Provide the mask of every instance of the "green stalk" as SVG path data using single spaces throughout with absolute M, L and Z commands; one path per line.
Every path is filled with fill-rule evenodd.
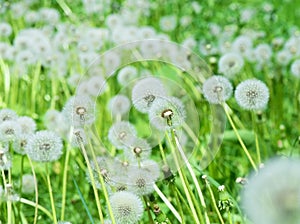
M 35 190 L 35 205 L 36 203 L 35 209 L 34 224 L 38 223 L 37 222 L 38 214 L 38 188 L 36 174 L 34 168 L 34 167 L 30 158 L 28 157 L 30 156 L 27 156 L 32 172 L 34 178 Z
M 184 191 L 187 198 L 188 203 L 190 208 L 193 215 L 193 220 L 194 218 L 195 223 L 200 224 L 200 222 L 198 218 L 197 213 L 195 209 L 194 204 L 191 197 L 190 192 L 188 189 L 184 176 L 184 175 L 179 165 L 179 164 L 176 151 L 174 148 L 172 143 L 168 135 L 169 134 L 166 134 L 167 138 L 170 143 L 171 148 L 174 159 L 179 175 Z
M 108 212 L 110 216 L 112 223 L 113 224 L 115 224 L 116 223 L 112 210 L 110 203 L 108 194 L 103 177 L 100 170 L 95 153 L 92 146 L 90 142 L 89 143 L 89 144 L 92 154 L 93 159 L 96 166 L 96 170 L 99 178 L 102 189 L 107 205 Z
M 52 220 L 53 220 L 53 216 L 52 215 L 47 209 L 40 205 L 29 200 L 24 198 L 20 198 L 20 200 L 19 201 L 24 204 L 29 205 L 33 207 L 36 207 L 37 208 L 50 218 Z
M 96 202 L 98 213 L 100 220 L 101 223 L 104 223 L 104 219 L 102 211 L 101 206 L 99 199 L 98 191 L 95 184 L 95 180 L 94 177 L 90 163 L 89 158 L 88 158 L 86 150 L 82 142 L 82 141 L 79 140 L 79 136 L 77 141 L 79 145 L 83 155 L 86 162 L 90 178 L 91 178 L 91 182 L 94 194 L 96 201 Z
M 204 178 L 205 182 L 210 194 L 212 201 L 212 203 L 217 214 L 221 224 L 225 224 L 221 214 L 218 208 L 215 197 L 214 196 L 212 189 L 209 182 L 208 182 L 207 178 Z
M 243 150 L 251 164 L 254 170 L 257 171 L 257 167 L 254 162 L 248 150 L 240 136 L 232 119 L 229 113 L 227 107 L 229 106 L 224 103 L 222 105 L 228 119 L 237 137 L 239 142 L 242 147 Z
M 173 184 L 175 183 L 170 183 L 171 190 L 174 194 L 174 196 L 176 201 L 177 207 L 178 205 L 180 216 L 183 224 L 184 222 L 185 224 L 183 210 L 180 202 L 177 190 L 175 185 Z
M 49 192 L 50 199 L 52 212 L 53 219 L 53 223 L 56 224 L 57 224 L 57 219 L 55 207 L 53 195 L 51 183 L 50 176 L 48 168 L 48 164 L 46 162 L 45 166 L 47 179 L 47 183 Z
M 177 211 L 171 203 L 164 194 L 160 190 L 156 184 L 153 185 L 155 191 L 159 196 L 165 204 L 170 210 L 174 215 L 179 222 L 182 223 L 182 219 L 178 212 Z
M 70 152 L 69 143 L 66 150 L 65 162 L 64 167 L 63 178 L 62 195 L 62 201 L 61 214 L 61 218 L 60 218 L 63 222 L 65 213 L 66 198 L 67 182 L 68 166 L 69 162 Z
M 206 223 L 208 224 L 210 223 L 208 215 L 206 210 L 206 206 L 203 194 L 196 176 L 191 166 L 191 165 L 188 160 L 180 144 L 177 136 L 176 135 L 175 129 L 172 129 L 172 135 L 175 141 L 176 146 L 187 167 L 189 172 L 196 187 L 197 192 L 200 199 L 200 202 L 202 206 L 204 209 L 204 214 Z

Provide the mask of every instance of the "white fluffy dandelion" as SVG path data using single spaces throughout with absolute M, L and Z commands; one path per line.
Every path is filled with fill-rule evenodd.
M 129 84 L 132 81 L 138 76 L 138 72 L 136 68 L 133 66 L 127 66 L 123 68 L 118 72 L 117 79 L 119 84 L 123 86 L 125 86 Z
M 91 98 L 86 95 L 75 95 L 77 96 L 72 96 L 67 102 L 63 110 L 63 113 L 68 122 L 72 125 L 77 126 L 89 125 L 93 123 L 95 119 L 94 112 L 94 103 L 91 99 Z
M 115 219 L 118 224 L 122 224 L 137 223 L 141 218 L 144 210 L 142 202 L 140 198 L 134 194 L 130 192 L 124 191 L 114 193 L 110 198 L 110 201 L 112 209 Z
M 177 24 L 177 17 L 174 15 L 167 15 L 169 16 L 164 16 L 160 19 L 159 23 L 161 30 L 168 32 L 172 31 L 176 28 Z
M 254 174 L 250 176 L 248 183 L 242 193 L 242 205 L 250 220 L 255 224 L 280 224 L 284 223 L 293 224 L 298 224 L 300 220 L 300 189 L 299 185 L 300 181 L 300 161 L 293 159 L 281 159 L 277 158 L 267 162 L 264 167 L 260 170 L 258 174 Z
M 131 145 L 130 144 L 132 140 L 137 134 L 135 127 L 130 123 L 125 121 L 120 121 L 122 122 L 117 122 L 113 124 L 109 130 L 108 137 L 109 141 L 117 148 L 120 149 L 124 149 Z
M 229 99 L 232 94 L 233 88 L 230 82 L 227 78 L 220 76 L 216 76 L 216 75 L 209 78 L 204 82 L 203 87 L 203 93 L 208 102 L 214 104 L 219 104 Z
M 34 193 L 35 189 L 35 179 L 33 175 L 29 174 L 24 174 L 22 177 L 22 193 L 26 194 L 30 194 Z
M 1 109 L 0 112 L 0 123 L 4 121 L 11 120 L 16 120 L 18 116 L 14 110 L 8 109 Z
M 134 161 L 148 159 L 151 153 L 151 148 L 148 142 L 144 139 L 133 137 L 130 142 L 128 146 L 124 151 L 125 157 L 130 161 Z
M 184 105 L 181 100 L 175 97 L 172 97 L 168 98 L 160 98 L 155 101 L 149 111 L 149 119 L 151 124 L 159 130 L 165 131 L 166 130 L 170 129 L 170 127 L 179 127 L 185 122 L 186 114 L 185 108 Z
M 42 162 L 49 162 L 57 160 L 61 157 L 62 153 L 63 146 L 61 138 L 51 131 L 43 130 L 44 131 L 39 131 L 34 134 L 30 139 L 29 137 L 27 144 L 25 148 L 25 151 L 30 158 L 35 161 Z
M 31 133 L 35 132 L 36 129 L 36 125 L 35 121 L 31 118 L 26 116 L 22 116 L 17 119 L 17 121 L 19 124 L 21 128 L 21 132 L 24 133 L 28 134 Z
M 129 171 L 127 183 L 128 189 L 128 191 L 132 192 L 140 196 L 146 195 L 154 191 L 153 185 L 155 182 L 155 180 L 151 174 L 151 173 L 137 167 L 135 168 L 137 169 L 132 169 Z
M 129 111 L 131 104 L 129 99 L 127 96 L 120 94 L 117 95 L 110 99 L 109 104 L 108 102 L 108 107 L 110 111 L 113 116 L 121 115 L 121 116 L 125 114 Z
M 229 78 L 233 78 L 236 74 L 240 72 L 244 65 L 244 61 L 241 55 L 237 53 L 225 53 L 219 60 L 218 65 L 218 69 L 219 73 L 223 74 L 227 77 Z
M 10 120 L 9 120 L 2 122 L 0 125 L 0 141 L 4 142 L 8 142 L 16 140 L 17 138 L 21 133 L 21 127 L 18 122 Z
M 143 113 L 147 113 L 155 100 L 160 98 L 164 98 L 167 95 L 166 90 L 162 83 L 159 79 L 152 77 L 146 77 L 146 78 L 139 80 L 135 85 L 132 90 L 132 101 L 135 108 L 139 111 Z
M 250 79 L 242 82 L 238 85 L 235 91 L 235 98 L 238 104 L 243 108 L 247 110 L 260 110 L 265 109 L 269 100 L 269 92 L 268 88 L 265 83 L 259 80 L 255 79 Z
M 297 60 L 296 60 L 292 63 L 291 67 L 291 71 L 292 75 L 293 75 L 298 78 L 300 78 L 300 59 Z

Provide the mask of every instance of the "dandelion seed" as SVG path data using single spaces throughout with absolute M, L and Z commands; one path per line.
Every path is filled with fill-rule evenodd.
M 265 108 L 266 107 L 269 100 L 269 92 L 268 88 L 262 81 L 255 79 L 250 79 L 242 82 L 238 85 L 235 91 L 235 98 L 238 104 L 243 108 L 247 110 L 261 110 Z
M 208 102 L 214 104 L 219 104 L 229 99 L 232 94 L 232 90 L 233 90 L 232 86 L 230 82 L 227 78 L 220 76 L 212 76 L 205 81 L 203 85 L 203 93 Z
M 180 99 L 173 97 L 169 97 L 171 98 L 161 98 L 156 100 L 153 104 L 149 111 L 149 119 L 151 124 L 159 130 L 165 131 L 166 130 L 171 128 L 169 127 L 180 127 L 184 122 L 186 117 L 186 113 L 185 108 L 183 104 Z
M 227 77 L 229 78 L 233 78 L 236 74 L 240 72 L 244 65 L 244 61 L 241 55 L 240 55 L 236 53 L 225 53 L 220 59 L 218 63 L 218 69 L 219 73 L 223 74 Z
M 3 109 L 1 110 L 0 111 L 0 123 L 2 123 L 4 121 L 12 120 L 16 120 L 18 116 L 15 111 L 14 111 L 10 109 Z
M 94 104 L 92 100 L 86 95 L 75 95 L 77 96 L 72 96 L 67 102 L 63 110 L 63 113 L 68 122 L 76 127 L 85 125 L 89 125 L 93 123 L 95 119 L 94 114 Z
M 300 59 L 297 60 L 296 60 L 292 63 L 291 67 L 291 71 L 292 75 L 293 75 L 298 78 L 300 78 Z
M 165 88 L 159 79 L 152 77 L 147 77 L 143 79 L 142 79 L 135 84 L 132 91 L 132 101 L 135 108 L 139 111 L 143 113 L 147 113 L 155 100 L 159 98 L 167 97 L 166 96 L 167 94 Z
M 129 146 L 132 140 L 132 138 L 136 136 L 137 134 L 135 127 L 130 123 L 125 121 L 120 121 L 122 122 L 117 122 L 111 126 L 110 130 L 109 128 L 108 138 L 112 145 L 119 149 L 124 149 Z
M 57 160 L 60 158 L 63 152 L 62 149 L 63 147 L 61 138 L 54 133 L 54 132 L 46 130 L 42 130 L 44 131 L 39 131 L 34 134 L 30 139 L 29 137 L 27 144 L 25 148 L 25 151 L 30 158 L 35 161 L 42 162 L 49 162 Z
M 9 120 L 2 122 L 0 125 L 0 141 L 7 142 L 13 141 L 17 139 L 17 138 L 21 133 L 21 128 L 18 122 L 10 120 Z
M 130 101 L 127 96 L 120 94 L 117 95 L 110 99 L 109 104 L 108 102 L 108 107 L 111 112 L 113 116 L 122 115 L 126 114 L 129 110 L 131 105 L 130 102 Z
M 110 201 L 112 209 L 116 222 L 119 224 L 137 223 L 142 217 L 143 211 L 144 210 L 142 202 L 140 198 L 134 194 L 130 192 L 122 191 L 114 193 L 110 198 Z
M 265 164 L 264 168 L 260 170 L 258 174 L 252 174 L 242 193 L 242 205 L 250 220 L 255 224 L 280 224 L 285 223 L 294 224 L 298 224 L 300 219 L 300 190 L 299 186 L 300 180 L 300 161 L 295 159 L 281 159 L 277 158 L 269 161 Z

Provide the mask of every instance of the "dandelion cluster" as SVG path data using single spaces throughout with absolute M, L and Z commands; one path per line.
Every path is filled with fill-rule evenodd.
M 0 223 L 105 223 L 127 224 L 132 223 L 242 223 L 250 221 L 254 224 L 300 223 L 299 160 L 299 97 L 300 53 L 299 2 L 288 0 L 256 1 L 255 5 L 224 0 L 221 5 L 213 1 L 178 1 L 125 0 L 119 1 L 103 0 L 45 1 L 1 1 L 0 13 Z

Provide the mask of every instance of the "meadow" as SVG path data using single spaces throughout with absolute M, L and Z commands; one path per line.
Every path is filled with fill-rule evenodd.
M 34 224 L 38 223 L 71 224 L 91 223 L 114 224 L 167 224 L 171 223 L 214 224 L 300 224 L 300 69 L 300 3 L 293 0 L 247 1 L 210 0 L 204 1 L 156 0 L 42 0 L 0 1 L 0 224 Z

